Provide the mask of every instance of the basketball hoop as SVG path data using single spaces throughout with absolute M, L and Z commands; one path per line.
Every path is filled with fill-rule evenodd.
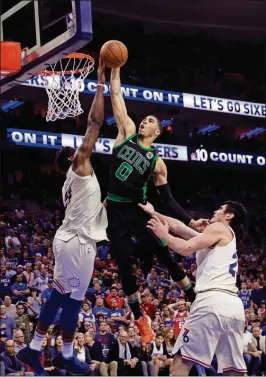
M 54 121 L 58 119 L 64 119 L 68 117 L 74 117 L 82 113 L 83 113 L 79 98 L 79 92 L 83 90 L 84 86 L 84 81 L 88 74 L 94 70 L 94 59 L 88 55 L 80 53 L 71 53 L 59 61 L 46 68 L 37 74 L 44 76 L 44 86 L 48 95 L 48 109 L 46 117 L 46 121 Z
M 14 75 L 20 71 L 22 66 L 21 55 L 21 47 L 20 43 L 16 42 L 4 41 L 0 41 L 0 75 L 1 77 L 5 77 Z

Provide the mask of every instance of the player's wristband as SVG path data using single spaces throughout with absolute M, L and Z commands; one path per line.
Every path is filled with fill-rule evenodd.
M 158 186 L 157 185 L 157 189 L 164 205 L 164 211 L 166 212 L 165 214 L 172 217 L 176 217 L 178 219 L 182 221 L 187 225 L 189 224 L 192 219 L 183 209 L 176 201 L 172 195 L 168 182 L 166 184 Z
M 103 84 L 97 83 L 97 86 L 101 87 L 105 87 L 105 84 Z

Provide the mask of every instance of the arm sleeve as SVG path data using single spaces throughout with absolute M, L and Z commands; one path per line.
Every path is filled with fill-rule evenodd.
M 161 201 L 163 205 L 163 209 L 165 213 L 165 215 L 176 218 L 179 220 L 183 221 L 186 225 L 188 225 L 192 219 L 175 200 L 172 194 L 168 183 L 156 187 L 160 196 Z

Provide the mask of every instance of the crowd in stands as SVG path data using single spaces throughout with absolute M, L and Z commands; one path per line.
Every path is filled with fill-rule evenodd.
M 79 317 L 75 342 L 75 352 L 81 360 L 86 360 L 90 365 L 90 375 L 170 375 L 173 358 L 171 352 L 176 338 L 189 312 L 190 305 L 184 293 L 171 279 L 166 268 L 154 258 L 152 270 L 145 277 L 138 259 L 132 260 L 132 271 L 137 276 L 143 310 L 149 315 L 154 333 L 154 340 L 149 346 L 142 343 L 124 294 L 116 262 L 112 257 L 110 243 L 104 242 L 99 244 L 92 281 L 86 293 Z M 2 200 L 0 204 L 0 253 L 1 265 L 0 288 L 1 308 L 0 312 L 1 320 L 0 345 L 1 361 L 1 375 L 16 373 L 20 375 L 32 375 L 32 372 L 16 359 L 16 352 L 30 342 L 42 305 L 49 297 L 53 288 L 53 271 L 54 267 L 53 238 L 63 219 L 63 211 L 59 205 L 52 210 L 48 209 L 33 213 L 28 207 L 28 203 L 23 204 L 17 195 L 16 201 Z M 225 181 L 220 181 L 220 192 L 211 181 L 206 187 L 201 181 L 201 191 L 191 183 L 194 190 L 186 188 L 186 194 L 191 202 L 190 210 L 195 209 L 198 202 L 203 204 L 198 210 L 211 209 L 227 195 L 240 200 L 248 207 L 251 213 L 249 233 L 243 229 L 240 235 L 238 248 L 239 264 L 238 282 L 239 292 L 246 312 L 246 323 L 243 354 L 247 364 L 249 375 L 260 375 L 265 372 L 266 298 L 266 245 L 265 232 L 266 226 L 265 185 L 249 193 L 249 186 L 244 185 L 243 180 L 229 187 Z M 60 333 L 60 310 L 43 343 L 42 360 L 44 366 L 50 375 L 66 375 L 67 371 L 54 369 L 50 361 L 62 346 L 62 339 Z M 197 267 L 194 256 L 178 259 L 194 285 Z M 214 375 L 217 371 L 217 363 L 215 358 L 211 369 L 205 369 L 195 364 L 192 373 L 200 375 Z M 35 189 L 40 189 L 36 182 Z

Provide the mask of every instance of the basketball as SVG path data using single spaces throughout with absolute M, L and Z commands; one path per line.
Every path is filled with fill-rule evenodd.
M 100 55 L 103 59 L 105 63 L 108 68 L 117 68 L 123 66 L 126 62 L 128 58 L 128 52 L 127 48 L 122 42 L 115 40 L 110 40 L 105 43 L 102 47 L 100 51 Z

